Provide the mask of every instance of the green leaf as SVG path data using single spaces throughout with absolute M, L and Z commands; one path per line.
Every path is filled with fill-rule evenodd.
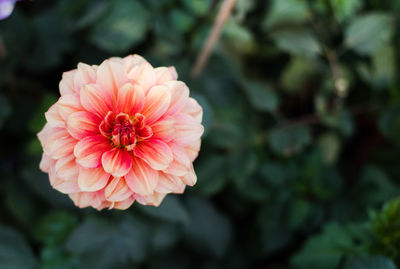
M 318 63 L 315 61 L 304 58 L 298 57 L 292 57 L 288 66 L 284 70 L 281 76 L 280 82 L 288 93 L 297 93 L 306 86 L 305 84 L 313 75 L 315 76 L 321 69 Z
M 225 157 L 216 155 L 213 155 L 207 158 L 203 158 L 199 161 L 195 167 L 198 179 L 196 186 L 197 191 L 204 195 L 212 195 L 220 191 L 224 186 L 226 182 L 226 177 L 228 165 L 227 161 Z
M 321 135 L 318 140 L 318 144 L 321 150 L 323 159 L 326 164 L 334 164 L 338 156 L 340 149 L 340 140 L 336 134 L 332 133 L 326 133 L 322 135 Z
M 250 102 L 254 108 L 260 111 L 267 112 L 271 112 L 276 110 L 279 104 L 279 100 L 277 95 L 268 85 L 255 81 L 245 80 L 242 84 L 244 90 Z
M 30 247 L 21 234 L 15 230 L 6 226 L 0 225 L 0 268 L 5 269 L 24 269 L 35 268 L 36 263 L 36 259 Z
M 66 212 L 60 211 L 56 211 L 58 212 L 51 213 L 46 216 L 40 221 L 35 230 L 35 237 L 40 241 L 46 244 L 51 245 L 59 244 L 65 241 L 73 229 L 74 229 L 78 222 L 76 217 Z
M 187 206 L 191 221 L 185 228 L 186 238 L 189 244 L 198 250 L 202 251 L 217 257 L 221 257 L 226 251 L 230 242 L 232 234 L 232 229 L 228 219 L 218 211 L 214 207 L 210 202 L 202 198 L 194 197 L 192 196 L 187 198 Z
M 395 269 L 397 268 L 393 261 L 389 259 L 384 257 L 372 256 L 362 256 L 360 257 L 351 257 L 346 263 L 344 268 L 347 269 Z
M 212 1 L 210 0 L 181 0 L 186 8 L 194 14 L 198 16 L 206 15 L 207 13 L 210 9 Z
M 379 125 L 380 129 L 385 136 L 392 142 L 393 142 L 398 145 L 400 145 L 400 138 L 398 134 L 399 134 L 400 130 L 400 105 L 395 105 L 390 107 L 386 109 L 382 112 L 382 114 L 379 119 Z
M 329 223 L 324 228 L 321 234 L 316 235 L 308 239 L 299 252 L 292 257 L 291 262 L 296 268 L 317 268 L 332 269 L 336 268 L 347 248 L 352 247 L 352 241 L 347 232 L 342 227 L 335 223 Z
M 161 223 L 156 225 L 154 231 L 153 230 L 152 242 L 152 246 L 155 251 L 164 251 L 172 248 L 177 242 L 178 241 L 181 234 L 180 228 L 176 225 L 167 223 Z
M 268 136 L 268 140 L 270 148 L 277 154 L 285 156 L 290 156 L 299 152 L 308 145 L 311 141 L 311 134 L 309 128 L 305 127 L 295 127 L 290 129 L 276 129 L 270 132 Z
M 234 19 L 230 19 L 224 26 L 223 35 L 223 40 L 225 44 L 228 48 L 232 48 L 236 51 L 243 53 L 250 52 L 255 49 L 254 41 L 252 33 L 249 29 L 238 23 Z
M 345 21 L 346 20 L 352 16 L 359 10 L 360 10 L 363 4 L 362 0 L 330 0 L 330 3 L 334 12 L 336 18 L 341 22 Z
M 371 13 L 365 15 L 359 16 L 353 19 L 349 26 L 347 28 L 345 32 L 345 43 L 348 47 L 353 49 L 359 53 L 364 55 L 368 55 L 372 54 L 380 49 L 384 46 L 387 45 L 392 35 L 393 30 L 392 21 L 390 16 L 384 13 Z
M 289 24 L 293 24 L 297 25 L 307 21 L 310 17 L 310 13 L 309 13 L 306 1 L 292 0 L 273 0 L 263 23 L 263 28 L 268 29 L 274 27 L 278 25 Z
M 93 44 L 111 53 L 123 53 L 139 43 L 143 38 L 147 30 L 150 14 L 139 2 L 128 0 L 119 0 L 114 2 L 104 17 L 101 18 L 94 28 L 90 36 L 90 39 Z
M 290 30 L 282 30 L 277 32 L 274 32 L 271 36 L 275 43 L 278 48 L 284 51 L 297 56 L 305 57 L 313 59 L 317 57 L 321 52 L 321 48 L 319 43 L 315 37 L 310 32 L 303 30 L 296 30 L 298 31 Z
M 141 205 L 137 205 L 143 212 L 150 216 L 163 220 L 179 223 L 188 223 L 189 219 L 188 213 L 182 204 L 179 198 L 171 194 L 166 196 L 162 203 L 158 207 L 154 207 Z

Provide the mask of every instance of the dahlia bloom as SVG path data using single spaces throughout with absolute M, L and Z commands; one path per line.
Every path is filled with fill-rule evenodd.
M 143 58 L 137 55 L 131 55 L 124 58 L 113 58 L 106 60 L 98 66 L 79 63 L 77 69 L 64 73 L 59 85 L 61 97 L 45 114 L 47 123 L 38 135 L 44 151 L 40 165 L 41 170 L 48 173 L 51 185 L 60 192 L 68 194 L 76 206 L 83 208 L 90 206 L 99 209 L 107 208 L 127 209 L 135 200 L 142 204 L 158 206 L 167 193 L 183 193 L 186 185 L 193 186 L 197 180 L 192 163 L 197 156 L 200 148 L 200 138 L 203 132 L 202 119 L 202 109 L 195 99 L 189 97 L 189 90 L 185 83 L 177 80 L 177 74 L 174 67 L 162 67 L 154 68 Z

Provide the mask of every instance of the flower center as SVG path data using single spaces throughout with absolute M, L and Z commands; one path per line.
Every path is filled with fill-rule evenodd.
M 102 135 L 110 139 L 114 147 L 124 148 L 129 151 L 133 150 L 137 142 L 150 138 L 153 134 L 151 127 L 146 125 L 145 118 L 142 114 L 138 113 L 131 117 L 127 114 L 123 113 L 116 115 L 110 110 L 100 125 L 99 129 Z

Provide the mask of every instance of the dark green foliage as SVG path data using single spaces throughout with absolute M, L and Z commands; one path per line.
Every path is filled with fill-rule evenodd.
M 0 43 L 4 44 L 6 54 L 0 51 L 0 268 L 152 268 L 250 268 L 393 269 L 400 266 L 400 199 L 400 107 L 400 85 L 398 70 L 400 40 L 399 1 L 357 0 L 239 0 L 200 78 L 191 78 L 190 72 L 216 17 L 221 0 L 63 0 L 32 1 L 18 1 L 12 16 L 0 22 Z M 181 80 L 185 81 L 204 110 L 203 123 L 205 127 L 200 155 L 194 164 L 199 179 L 195 187 L 188 187 L 183 195 L 169 195 L 158 208 L 135 204 L 124 212 L 75 208 L 67 196 L 51 189 L 47 175 L 38 170 L 42 150 L 36 136 L 45 123 L 44 113 L 59 97 L 58 84 L 64 71 L 74 69 L 78 63 L 99 64 L 107 57 L 142 54 L 155 66 L 175 66 Z

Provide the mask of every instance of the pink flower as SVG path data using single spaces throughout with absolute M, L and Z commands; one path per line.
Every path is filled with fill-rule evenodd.
M 154 68 L 143 58 L 137 55 L 131 55 L 124 58 L 113 58 L 106 60 L 98 66 L 79 63 L 77 69 L 64 73 L 59 85 L 61 97 L 45 114 L 47 122 L 43 129 L 38 135 L 44 151 L 40 166 L 41 170 L 48 173 L 51 185 L 60 192 L 68 194 L 75 204 L 81 208 L 91 206 L 97 209 L 110 208 L 127 209 L 135 200 L 142 204 L 158 206 L 167 193 L 183 193 L 186 185 L 192 186 L 197 182 L 192 163 L 198 154 L 200 146 L 200 138 L 203 132 L 202 119 L 202 109 L 195 99 L 189 97 L 189 90 L 185 83 L 177 80 L 177 74 L 174 67 L 162 67 Z

